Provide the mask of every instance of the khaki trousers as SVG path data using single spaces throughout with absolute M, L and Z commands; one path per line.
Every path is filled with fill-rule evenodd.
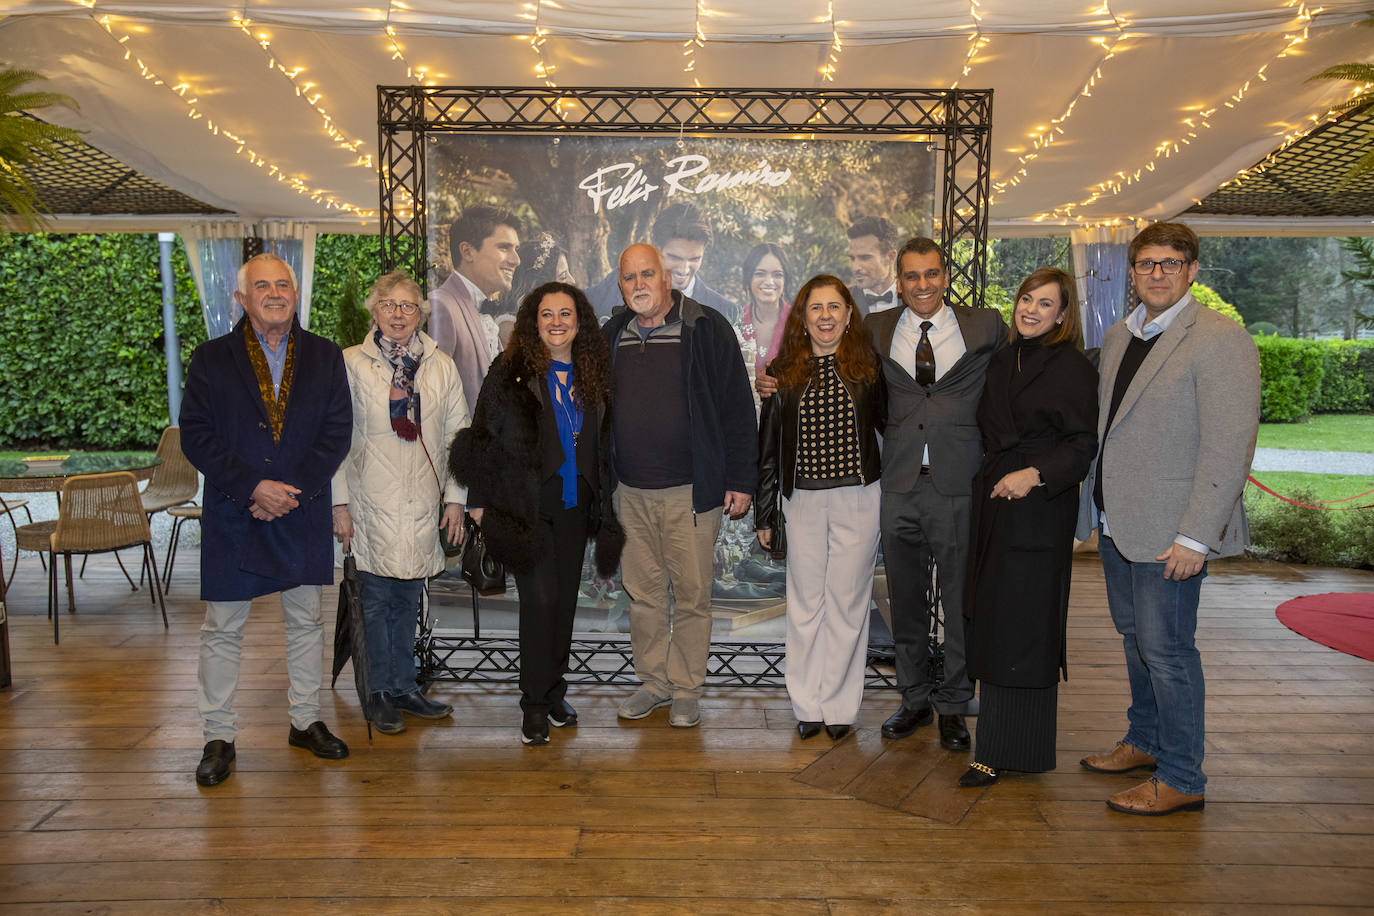
M 653 490 L 640 489 L 620 484 L 615 493 L 616 512 L 627 536 L 621 562 L 622 583 L 631 600 L 630 625 L 636 674 L 648 690 L 661 697 L 699 697 L 706 675 L 712 620 L 710 612 L 714 549 L 724 513 L 720 506 L 706 512 L 692 513 L 692 485 Z

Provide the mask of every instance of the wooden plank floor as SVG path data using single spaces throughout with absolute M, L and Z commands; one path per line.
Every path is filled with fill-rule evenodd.
M 1151 820 L 1112 813 L 1102 800 L 1135 780 L 1089 774 L 1076 764 L 1085 752 L 1109 748 L 1123 733 L 1127 687 L 1095 556 L 1078 561 L 1070 616 L 1070 682 L 1061 689 L 1059 767 L 1049 774 L 1005 778 L 969 805 L 952 785 L 923 788 L 968 813 L 948 824 L 815 788 L 794 778 L 831 749 L 827 738 L 800 742 L 782 690 L 710 689 L 698 730 L 669 729 L 663 712 L 635 724 L 615 720 L 621 688 L 574 689 L 582 725 L 559 732 L 545 748 L 521 747 L 514 687 L 439 684 L 433 692 L 456 706 L 454 719 L 368 742 L 351 688 L 323 692 L 324 717 L 353 749 L 347 761 L 323 761 L 287 746 L 282 625 L 277 605 L 262 601 L 250 621 L 238 702 L 241 718 L 236 775 L 218 788 L 199 789 L 191 776 L 203 744 L 194 700 L 200 615 L 193 559 L 178 565 L 165 632 L 145 593 L 131 594 L 108 559 L 94 558 L 55 648 L 44 612 L 45 581 L 32 554 L 23 558 L 9 601 L 15 682 L 0 698 L 0 906 L 60 912 L 159 912 L 211 906 L 233 912 L 394 912 L 897 913 L 957 908 L 973 912 L 1270 912 L 1374 906 L 1374 665 L 1310 643 L 1276 623 L 1274 606 L 1296 594 L 1374 590 L 1374 574 L 1244 562 L 1217 563 L 1204 589 L 1199 634 L 1208 680 L 1207 809 L 1200 813 Z M 892 693 L 867 694 L 856 744 L 871 741 L 895 702 Z M 907 740 L 936 746 L 933 728 Z

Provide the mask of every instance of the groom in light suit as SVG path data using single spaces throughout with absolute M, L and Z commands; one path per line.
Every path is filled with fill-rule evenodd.
M 990 357 L 1007 343 L 1007 329 L 997 309 L 945 305 L 943 297 L 950 277 L 942 253 L 933 239 L 917 237 L 904 244 L 897 256 L 897 285 L 906 308 L 873 312 L 864 320 L 881 360 L 890 400 L 883 449 L 880 524 L 889 591 L 901 708 L 882 725 L 884 738 L 905 738 L 939 714 L 940 744 L 948 750 L 968 750 L 971 743 L 964 719 L 974 697 L 967 674 L 963 622 L 963 593 L 970 538 L 971 481 L 980 464 L 983 449 L 975 417 Z M 931 556 L 935 559 L 944 618 L 944 669 L 941 683 L 932 683 L 928 669 L 930 616 L 926 573 Z
M 440 349 L 451 357 L 457 366 L 468 403 L 475 404 L 483 381 L 494 356 L 481 320 L 480 307 L 486 299 L 510 292 L 514 272 L 520 261 L 518 250 L 521 222 L 509 211 L 488 206 L 474 206 L 468 208 L 451 226 L 449 242 L 453 270 L 447 280 L 429 295 L 431 309 L 428 330 Z
M 1091 771 L 1117 774 L 1139 769 L 1156 770 L 1151 780 L 1110 797 L 1108 806 L 1129 814 L 1162 815 L 1204 807 L 1204 678 L 1195 638 L 1199 597 L 1208 559 L 1241 553 L 1248 537 L 1241 495 L 1254 452 L 1260 408 L 1260 375 L 1256 345 L 1240 325 L 1199 304 L 1189 292 L 1198 271 L 1198 239 L 1188 225 L 1158 222 L 1140 233 L 1127 249 L 1139 305 L 1105 332 L 1101 353 L 1099 455 L 1081 490 L 1078 537 L 1085 540 L 1096 527 L 1111 616 L 1123 639 L 1131 696 L 1127 733 L 1111 752 L 1086 756 L 1080 763 Z

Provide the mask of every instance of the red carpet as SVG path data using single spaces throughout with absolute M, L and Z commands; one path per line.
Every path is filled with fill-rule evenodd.
M 1309 639 L 1347 654 L 1374 661 L 1374 594 L 1356 593 L 1331 593 L 1300 597 L 1283 603 L 1277 608 L 1276 615 L 1280 622 L 1293 631 Z

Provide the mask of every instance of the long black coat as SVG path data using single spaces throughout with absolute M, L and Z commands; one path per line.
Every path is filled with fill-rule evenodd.
M 542 484 L 556 473 L 564 458 L 544 376 L 510 365 L 503 353 L 493 363 L 483 384 L 471 425 L 456 434 L 450 454 L 450 470 L 455 479 L 469 487 L 468 504 L 484 508 L 482 528 L 490 552 L 514 572 L 528 571 L 552 551 L 547 526 L 539 524 L 539 495 Z M 591 487 L 588 535 L 597 539 L 594 555 L 598 573 L 606 578 L 614 574 L 626 538 L 615 514 L 611 497 L 614 486 L 610 464 L 610 410 L 606 403 L 587 405 L 576 460 L 579 473 Z
M 973 482 L 972 543 L 966 588 L 967 650 L 969 677 L 1008 687 L 1043 688 L 1056 684 L 1061 669 L 1066 677 L 1065 634 L 1079 485 L 1096 456 L 1097 374 L 1085 356 L 1070 343 L 1044 347 L 1032 340 L 1004 349 L 991 359 L 977 416 L 986 455 Z M 989 493 L 1004 475 L 1031 466 L 1037 467 L 1044 483 L 1019 500 L 991 499 Z

